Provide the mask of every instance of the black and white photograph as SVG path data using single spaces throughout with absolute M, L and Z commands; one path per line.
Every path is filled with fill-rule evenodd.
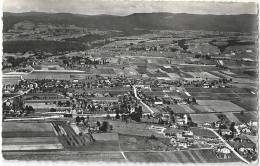
M 94 162 L 132 164 L 138 163 L 151 164 L 181 164 L 256 165 L 258 161 L 258 58 L 258 1 L 200 1 L 116 0 L 3 0 L 2 21 L 2 138 L 2 157 L 4 161 L 42 162 Z

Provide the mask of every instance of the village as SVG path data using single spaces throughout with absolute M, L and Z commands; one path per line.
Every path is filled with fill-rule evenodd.
M 181 151 L 207 151 L 214 160 L 233 161 L 240 160 L 244 162 L 250 162 L 256 160 L 257 152 L 256 148 L 257 126 L 257 120 L 253 118 L 256 114 L 253 110 L 248 110 L 248 106 L 243 106 L 242 102 L 232 102 L 235 98 L 246 95 L 252 98 L 256 93 L 255 89 L 236 86 L 248 78 L 238 78 L 228 69 L 223 69 L 213 60 L 208 64 L 188 63 L 176 64 L 175 60 L 167 57 L 155 58 L 157 57 L 116 56 L 99 58 L 82 52 L 74 52 L 61 56 L 51 56 L 40 61 L 33 61 L 28 65 L 15 68 L 15 71 L 8 72 L 3 75 L 3 124 L 30 122 L 43 121 L 51 123 L 60 143 L 57 149 L 84 149 L 88 150 L 89 146 L 98 146 L 100 141 L 107 144 L 111 141 L 120 141 L 127 152 L 130 146 L 145 143 L 135 150 L 172 151 Z M 136 137 L 140 142 L 128 142 L 128 137 Z M 21 151 L 24 147 L 18 147 Z M 4 148 L 8 149 L 8 145 Z
M 141 14 L 126 16 L 129 21 L 125 23 L 121 16 L 113 16 L 114 25 L 106 27 L 107 20 L 98 22 L 99 17 L 109 19 L 111 15 L 93 16 L 75 15 L 66 13 L 46 14 L 41 15 L 36 13 L 34 20 L 24 15 L 6 13 L 4 20 L 8 17 L 16 20 L 5 25 L 3 33 L 2 90 L 2 150 L 3 158 L 10 160 L 37 160 L 141 162 L 202 163 L 252 164 L 258 161 L 258 65 L 257 32 L 220 30 L 215 26 L 208 29 L 193 28 L 181 30 L 166 28 L 151 28 L 130 26 L 132 22 L 131 18 Z M 156 18 L 171 19 L 171 13 L 162 13 L 160 17 Z M 89 22 L 79 21 L 90 18 Z M 56 22 L 59 17 L 63 18 Z

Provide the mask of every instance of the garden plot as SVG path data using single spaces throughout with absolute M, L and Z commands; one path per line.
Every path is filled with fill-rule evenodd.
M 202 106 L 207 106 L 208 108 L 213 110 L 213 112 L 237 112 L 244 111 L 246 110 L 241 107 L 229 101 L 219 100 L 197 100 L 197 103 Z

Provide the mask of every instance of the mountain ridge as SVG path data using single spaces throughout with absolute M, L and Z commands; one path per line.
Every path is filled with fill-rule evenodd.
M 19 13 L 3 12 L 3 31 L 6 32 L 15 24 L 26 20 L 36 23 L 75 25 L 80 27 L 93 28 L 107 30 L 115 30 L 130 31 L 133 29 L 138 28 L 150 30 L 199 30 L 216 31 L 239 32 L 250 32 L 257 31 L 257 15 L 253 14 L 225 15 L 199 14 L 177 13 L 169 13 L 165 12 L 153 13 L 134 13 L 126 16 L 108 15 L 100 14 L 102 15 L 88 15 L 68 13 L 58 13 L 36 12 L 29 12 Z

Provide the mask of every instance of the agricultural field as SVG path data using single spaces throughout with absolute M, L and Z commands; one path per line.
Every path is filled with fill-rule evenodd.
M 218 121 L 220 119 L 214 114 L 190 114 L 192 121 L 198 124 L 202 124 L 206 122 L 210 123 Z
M 172 109 L 174 113 L 184 113 L 182 114 L 189 113 L 187 114 L 191 113 L 195 113 L 196 112 L 187 105 L 175 104 L 169 104 L 171 105 L 167 105 L 170 109 L 171 107 L 171 111 Z M 158 109 L 161 113 L 164 113 L 163 108 L 165 107 L 163 106 L 157 106 L 154 108 Z
M 214 65 L 198 65 L 194 64 L 196 65 L 190 64 L 183 64 L 179 66 L 179 69 L 184 72 L 202 72 L 215 71 L 220 70 Z
M 198 100 L 225 100 L 236 101 L 243 100 L 244 96 L 249 97 L 253 100 L 254 99 L 256 99 L 256 95 L 251 92 L 255 90 L 253 90 L 249 88 L 238 88 L 234 87 L 230 88 L 197 88 L 187 87 L 185 88 L 190 95 L 193 96 Z
M 109 151 L 110 152 L 103 152 L 99 151 L 99 152 L 79 151 L 60 151 L 56 152 L 5 152 L 3 153 L 3 157 L 8 160 L 22 160 L 27 161 L 31 160 L 44 161 L 68 161 L 87 162 L 85 161 L 94 162 L 104 161 L 107 162 L 122 162 L 126 161 L 121 152 L 117 151 L 113 152 Z
M 151 139 L 148 137 L 133 135 L 119 134 L 119 141 L 120 147 L 122 151 L 162 151 L 168 149 L 170 150 L 168 146 L 170 144 L 170 140 L 166 138 L 163 138 Z
M 241 107 L 237 105 L 232 103 L 233 102 L 222 100 L 197 100 L 197 102 L 199 105 L 208 107 L 208 108 L 213 111 L 210 112 L 237 112 L 244 111 L 246 110 Z
M 194 150 L 186 151 L 166 152 L 125 152 L 126 157 L 129 161 L 136 162 L 148 162 L 152 163 L 161 162 L 183 163 L 213 163 L 232 162 L 241 162 L 236 156 L 232 154 L 232 157 L 229 159 L 218 159 L 212 150 L 202 149 L 204 150 Z
M 13 132 L 53 132 L 53 129 L 50 123 L 22 123 L 24 122 L 18 123 L 10 122 L 6 122 L 2 124 L 3 126 L 2 132 L 4 133 Z
M 207 72 L 185 72 L 187 73 L 194 76 L 196 78 L 201 78 L 206 79 L 217 80 L 220 78 L 216 76 Z
M 242 97 L 238 100 L 231 100 L 231 102 L 243 108 L 248 111 L 257 111 L 258 105 L 258 99 L 256 97 L 244 96 L 242 99 Z
M 243 114 L 239 113 L 233 113 L 236 118 L 242 123 L 248 123 L 250 121 L 258 121 L 258 113 L 256 112 L 244 112 Z
M 216 136 L 212 131 L 206 129 L 196 128 L 191 128 L 191 130 L 194 134 L 194 135 L 202 137 L 213 138 L 217 138 L 217 134 Z
M 14 122 L 5 122 L 1 125 L 3 125 L 2 136 L 3 147 L 3 151 L 14 151 L 35 150 L 56 150 L 63 149 L 62 145 L 59 141 L 56 134 L 55 133 L 54 129 L 50 123 L 26 123 L 18 122 L 20 123 Z
M 101 69 L 97 69 L 97 72 L 102 75 L 114 75 L 115 74 L 114 69 L 110 68 L 99 68 Z
M 165 136 L 162 134 L 160 134 L 155 131 L 150 129 L 150 127 L 151 125 L 144 123 L 127 123 L 119 121 L 109 121 L 109 124 L 110 122 L 112 126 L 113 124 L 113 132 L 115 132 L 121 134 L 130 135 L 143 136 L 147 136 L 156 135 L 154 136 L 162 138 Z

